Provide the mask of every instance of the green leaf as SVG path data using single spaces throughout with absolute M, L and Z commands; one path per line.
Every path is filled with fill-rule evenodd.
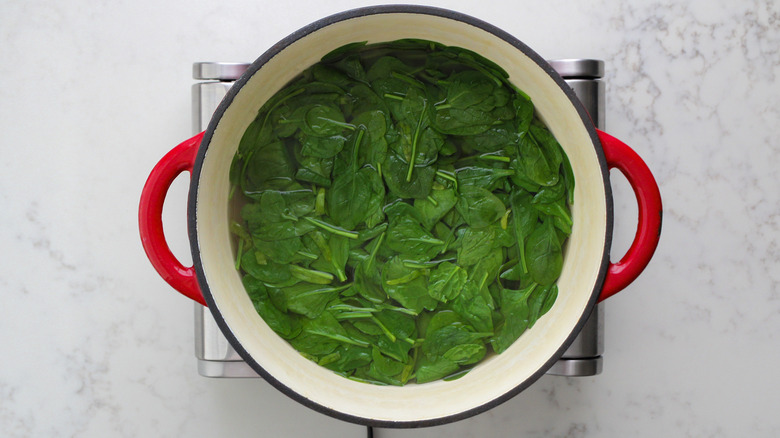
M 454 207 L 457 202 L 457 198 L 454 190 L 450 188 L 433 189 L 427 199 L 414 199 L 414 207 L 421 222 L 427 230 L 431 230 L 437 222 L 438 222 Z
M 497 221 L 504 215 L 506 208 L 501 200 L 488 190 L 479 187 L 469 186 L 460 186 L 459 191 L 460 196 L 456 206 L 458 211 L 464 219 L 471 227 L 480 228 L 485 227 Z
M 326 285 L 306 283 L 299 283 L 299 284 L 279 289 L 285 298 L 288 310 L 305 316 L 309 318 L 317 318 L 323 311 L 328 303 L 341 291 L 345 289 L 343 286 L 337 287 Z
M 430 195 L 436 170 L 434 165 L 422 167 L 413 167 L 411 175 L 407 180 L 407 174 L 409 167 L 409 162 L 396 153 L 389 150 L 383 166 L 383 175 L 385 183 L 392 194 L 401 198 L 414 198 L 416 199 L 425 198 Z
M 432 271 L 429 281 L 429 287 L 428 292 L 431 297 L 439 301 L 446 302 L 456 298 L 466 283 L 467 279 L 467 272 L 459 266 L 446 261 L 439 264 L 436 269 Z
M 550 203 L 539 203 L 533 204 L 534 208 L 541 213 L 551 218 L 555 227 L 567 234 L 571 234 L 573 222 L 570 210 L 566 203 L 566 199 L 562 197 L 555 201 Z
M 482 333 L 476 332 L 468 325 L 454 323 L 432 331 L 429 326 L 428 333 L 422 346 L 422 350 L 425 355 L 429 357 L 441 356 L 452 348 L 464 344 L 474 343 L 492 335 L 492 333 Z
M 388 145 L 385 137 L 388 122 L 384 111 L 380 110 L 367 110 L 356 116 L 351 123 L 355 125 L 360 129 L 364 130 L 365 134 L 358 152 L 359 162 L 360 167 L 367 164 L 375 167 L 385 161 Z
M 538 212 L 531 205 L 531 198 L 528 193 L 520 189 L 512 190 L 510 197 L 510 203 L 512 211 L 512 228 L 515 234 L 520 258 L 520 265 L 523 273 L 528 272 L 527 259 L 525 252 L 525 241 L 537 225 Z
M 274 306 L 271 301 L 265 286 L 261 281 L 251 276 L 245 276 L 242 281 L 254 305 L 255 309 L 272 330 L 285 339 L 291 339 L 301 333 L 301 325 L 298 318 L 281 311 Z
M 340 134 L 346 129 L 355 129 L 350 125 L 346 124 L 343 115 L 339 109 L 332 106 L 316 104 L 312 106 L 306 111 L 302 128 L 303 132 L 312 136 L 325 137 L 332 137 Z
M 401 216 L 391 221 L 388 228 L 387 241 L 388 248 L 404 256 L 407 260 L 422 261 L 430 260 L 438 254 L 444 242 L 436 238 L 429 232 L 416 220 L 408 216 Z
M 496 91 L 497 87 L 496 83 L 481 72 L 474 70 L 466 70 L 454 73 L 446 80 L 447 98 L 445 104 L 453 108 L 464 109 L 473 106 L 483 104 L 487 101 L 495 100 L 493 95 Z M 487 105 L 487 108 L 481 108 L 485 111 L 490 111 L 493 106 Z
M 386 376 L 395 376 L 401 373 L 405 365 L 404 363 L 384 356 L 376 346 L 372 350 L 372 356 L 373 362 L 372 366 L 376 368 L 377 375 Z
M 420 313 L 424 309 L 432 310 L 436 308 L 437 301 L 430 297 L 426 278 L 420 275 L 418 270 L 407 268 L 400 257 L 396 257 L 385 264 L 382 270 L 382 285 L 387 295 L 399 303 L 406 308 L 416 313 Z
M 554 228 L 551 222 L 546 221 L 529 235 L 525 249 L 529 272 L 534 281 L 542 285 L 550 285 L 554 283 L 561 273 L 563 261 L 562 256 L 562 249 Z
M 258 238 L 253 234 L 253 243 L 256 253 L 260 253 L 264 257 L 281 264 L 287 264 L 299 260 L 300 256 L 298 252 L 304 248 L 302 243 L 300 237 L 295 237 L 271 241 Z
M 242 256 L 241 268 L 249 275 L 265 283 L 272 284 L 283 284 L 289 281 L 292 277 L 287 264 L 280 264 L 273 261 L 266 260 L 262 254 L 263 260 L 262 264 L 258 262 L 258 258 L 254 250 L 249 250 Z
M 458 370 L 459 365 L 452 361 L 439 355 L 438 357 L 431 359 L 427 357 L 422 358 L 418 367 L 415 373 L 417 383 L 425 383 L 441 379 Z
M 506 179 L 515 174 L 514 170 L 490 167 L 485 165 L 476 165 L 463 168 L 457 170 L 457 175 L 458 183 L 461 187 L 470 186 L 478 187 L 492 191 L 499 187 Z
M 343 148 L 346 143 L 347 138 L 340 134 L 329 136 L 313 136 L 303 133 L 299 136 L 299 140 L 302 146 L 301 153 L 304 157 L 311 157 L 321 159 L 331 158 L 337 155 Z
M 348 239 L 343 236 L 337 235 L 331 235 L 329 242 L 329 247 L 331 255 L 331 262 L 336 271 L 337 275 L 339 281 L 343 282 L 347 281 L 346 269 L 346 265 L 349 255 L 349 247 L 350 243 Z
M 457 298 L 452 304 L 452 309 L 457 313 L 469 324 L 474 327 L 476 331 L 492 335 L 493 331 L 492 310 L 491 305 L 492 301 L 486 284 L 476 279 L 471 279 L 473 280 L 467 283 Z
M 295 166 L 292 160 L 282 142 L 277 141 L 266 145 L 259 149 L 254 150 L 246 159 L 244 167 L 243 191 L 249 196 L 259 193 L 265 190 L 286 187 L 292 182 L 295 172 Z
M 457 250 L 457 263 L 462 266 L 470 266 L 475 264 L 491 253 L 495 246 L 495 235 L 492 227 L 484 227 L 482 228 L 466 228 L 460 238 L 460 244 Z
M 528 320 L 530 312 L 528 305 L 528 298 L 538 285 L 533 284 L 525 289 L 521 290 L 502 289 L 501 294 L 501 308 L 500 312 L 503 318 L 503 322 L 496 327 L 496 333 L 490 341 L 494 351 L 500 354 L 512 345 L 528 327 L 529 322 Z
M 339 347 L 342 339 L 346 338 L 346 332 L 336 319 L 329 312 L 323 312 L 315 319 L 301 318 L 302 329 L 301 333 L 296 337 L 289 339 L 290 344 L 297 350 L 305 355 L 315 357 L 326 355 L 334 352 Z
M 299 159 L 299 166 L 295 175 L 296 180 L 307 183 L 312 183 L 324 187 L 330 187 L 331 183 L 331 174 L 333 167 L 333 158 L 326 159 L 308 156 L 301 156 Z
M 560 146 L 556 142 L 552 143 L 554 139 L 545 128 L 541 128 L 532 123 L 528 134 L 522 136 L 518 152 L 519 153 L 521 169 L 524 171 L 526 177 L 535 183 L 544 186 L 551 186 L 557 183 L 560 177 L 559 171 L 562 161 Z
M 371 349 L 367 346 L 363 346 L 347 344 L 342 344 L 337 347 L 326 362 L 320 361 L 320 365 L 337 372 L 345 373 L 367 365 L 372 362 Z
M 394 342 L 397 340 L 409 342 L 409 340 L 414 334 L 416 329 L 415 318 L 408 314 L 387 309 L 385 309 L 373 314 L 374 321 L 383 331 L 392 335 L 387 337 Z
M 294 264 L 289 266 L 289 270 L 293 277 L 305 282 L 324 285 L 332 283 L 334 279 L 333 275 L 327 272 L 318 271 L 316 270 L 303 268 Z
M 443 357 L 459 365 L 470 365 L 478 362 L 486 355 L 486 347 L 482 344 L 462 344 L 454 347 L 444 353 Z

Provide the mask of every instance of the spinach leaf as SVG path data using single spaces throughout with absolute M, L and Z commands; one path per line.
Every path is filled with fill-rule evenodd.
M 495 100 L 493 95 L 499 87 L 493 80 L 479 71 L 473 70 L 464 70 L 453 74 L 444 82 L 446 89 L 446 102 L 440 106 L 448 105 L 454 108 L 463 109 Z M 493 108 L 487 107 L 488 111 Z
M 460 344 L 450 349 L 445 353 L 443 354 L 443 358 L 451 361 L 459 365 L 470 365 L 479 362 L 486 354 L 487 350 L 484 344 Z
M 422 352 L 429 357 L 441 356 L 452 348 L 462 344 L 470 344 L 492 335 L 492 333 L 485 333 L 475 332 L 471 326 L 457 323 L 453 323 L 432 331 L 429 327 L 428 333 L 422 345 Z
M 336 296 L 340 291 L 344 290 L 344 286 L 334 286 L 309 283 L 298 283 L 298 284 L 280 289 L 281 294 L 284 296 L 286 304 L 288 310 L 305 316 L 309 318 L 317 318 L 324 310 L 328 302 Z
M 386 157 L 388 145 L 385 136 L 387 129 L 387 123 L 385 112 L 378 110 L 368 110 L 355 117 L 352 121 L 358 128 L 364 130 L 365 134 L 360 148 L 358 152 L 359 165 L 369 164 L 376 168 L 383 163 Z
M 457 176 L 458 182 L 462 187 L 471 186 L 483 188 L 492 192 L 503 183 L 506 178 L 515 175 L 515 170 L 476 165 L 462 168 L 457 170 Z
M 448 188 L 435 189 L 430 192 L 430 196 L 424 199 L 414 199 L 414 207 L 417 211 L 418 216 L 423 225 L 427 230 L 431 230 L 457 203 L 457 198 L 454 189 Z
M 382 355 L 381 351 L 376 346 L 372 350 L 372 357 L 373 361 L 372 366 L 375 367 L 376 376 L 380 378 L 380 376 L 394 376 L 398 375 L 402 372 L 405 365 L 404 363 Z
M 432 298 L 442 302 L 446 302 L 451 300 L 457 298 L 467 281 L 467 271 L 463 269 L 459 266 L 446 261 L 439 264 L 436 269 L 431 272 L 428 292 Z
M 444 242 L 431 235 L 418 221 L 411 217 L 407 216 L 400 216 L 392 220 L 388 228 L 387 241 L 388 248 L 404 256 L 409 260 L 422 261 L 430 260 L 438 254 Z
M 528 328 L 530 311 L 528 305 L 528 298 L 537 286 L 535 283 L 525 289 L 521 290 L 501 289 L 501 307 L 502 323 L 496 327 L 495 335 L 490 340 L 493 350 L 499 354 L 506 350 Z
M 549 203 L 537 203 L 533 205 L 536 210 L 552 218 L 554 226 L 567 234 L 571 234 L 573 222 L 571 217 L 571 213 L 569 208 L 566 204 L 565 198 L 561 198 L 557 200 Z
M 493 250 L 495 243 L 495 235 L 492 227 L 484 227 L 480 228 L 466 228 L 460 238 L 460 243 L 457 250 L 457 261 L 460 266 L 468 267 L 475 264 L 488 255 Z
M 267 260 L 261 252 L 262 264 L 258 260 L 257 253 L 253 250 L 249 250 L 241 257 L 241 269 L 249 275 L 267 284 L 276 284 L 278 285 L 287 283 L 292 277 L 289 269 L 289 265 L 277 263 L 272 260 Z
M 510 196 L 510 203 L 512 211 L 512 228 L 516 237 L 517 247 L 519 251 L 520 265 L 523 273 L 528 272 L 525 244 L 527 238 L 537 226 L 538 213 L 531 205 L 531 198 L 529 194 L 521 189 L 517 189 L 512 192 Z
M 425 383 L 441 379 L 453 373 L 459 369 L 459 365 L 453 361 L 441 356 L 436 356 L 432 359 L 426 356 L 421 359 L 418 367 L 415 373 L 417 383 Z
M 459 191 L 460 196 L 456 206 L 458 211 L 464 219 L 471 227 L 478 228 L 485 227 L 497 221 L 504 215 L 506 208 L 499 198 L 489 191 L 480 187 L 470 186 L 460 186 Z
M 290 339 L 299 335 L 301 331 L 301 325 L 299 319 L 294 316 L 281 311 L 273 305 L 268 294 L 266 286 L 260 281 L 254 277 L 250 276 L 245 276 L 242 281 L 252 301 L 257 312 L 269 326 L 273 330 L 282 337 L 286 339 Z
M 526 244 L 525 249 L 529 272 L 534 281 L 542 285 L 550 285 L 554 283 L 560 275 L 563 263 L 561 246 L 551 221 L 545 221 L 542 225 L 534 229 L 528 237 Z
M 258 194 L 267 189 L 284 188 L 292 181 L 295 171 L 295 166 L 284 145 L 281 141 L 276 141 L 252 152 L 246 159 L 243 173 L 245 177 L 241 180 L 244 193 L 248 196 L 252 196 Z
M 301 152 L 302 156 L 323 159 L 331 158 L 338 154 L 343 148 L 347 140 L 347 138 L 339 134 L 331 136 L 315 136 L 302 133 L 299 137 L 302 147 Z
M 420 270 L 406 267 L 402 258 L 396 257 L 386 263 L 382 270 L 382 285 L 387 295 L 402 305 L 416 314 L 422 312 L 424 308 L 431 310 L 435 309 L 437 302 L 428 293 L 428 289 L 427 280 Z
M 492 335 L 493 331 L 492 298 L 489 293 L 486 280 L 486 275 L 479 278 L 472 278 L 472 281 L 466 283 L 460 294 L 452 304 L 452 309 L 477 331 Z
M 400 155 L 394 152 L 389 151 L 383 165 L 383 174 L 385 183 L 390 192 L 394 195 L 403 198 L 412 198 L 417 199 L 426 198 L 430 194 L 437 169 L 433 165 L 422 167 L 411 167 L 412 171 L 409 175 L 410 164 Z
M 296 180 L 305 183 L 312 183 L 324 187 L 330 187 L 331 183 L 331 174 L 333 167 L 333 158 L 325 159 L 308 156 L 308 157 L 300 156 L 299 160 L 299 166 L 295 174 Z
M 370 364 L 373 360 L 370 348 L 357 345 L 347 344 L 343 344 L 338 346 L 334 352 L 321 358 L 318 363 L 323 366 L 334 371 L 345 373 Z
M 330 215 L 334 219 L 334 223 L 346 229 L 352 230 L 366 219 L 369 212 L 366 207 L 371 206 L 374 210 L 381 207 L 380 203 L 385 193 L 376 193 L 384 188 L 374 184 L 373 177 L 374 171 L 368 167 L 355 172 L 345 172 L 335 177 L 332 186 L 326 193 L 326 206 Z

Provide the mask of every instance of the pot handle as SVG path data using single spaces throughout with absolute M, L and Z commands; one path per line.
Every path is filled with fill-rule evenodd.
M 207 306 L 196 280 L 194 267 L 185 267 L 175 258 L 166 241 L 163 230 L 162 214 L 165 197 L 171 185 L 177 176 L 185 171 L 192 172 L 195 156 L 204 134 L 201 133 L 181 143 L 169 152 L 155 165 L 144 186 L 141 196 L 139 210 L 139 227 L 142 244 L 148 258 L 159 275 L 172 287 L 189 298 L 205 306 Z
M 599 299 L 601 301 L 617 293 L 626 287 L 637 278 L 647 265 L 652 257 L 659 242 L 662 220 L 662 204 L 659 187 L 647 165 L 629 146 L 614 137 L 601 131 L 597 131 L 606 158 L 608 169 L 616 168 L 626 177 L 636 197 L 638 206 L 638 221 L 637 230 L 633 241 L 629 249 L 619 262 L 610 264 L 608 268 Z

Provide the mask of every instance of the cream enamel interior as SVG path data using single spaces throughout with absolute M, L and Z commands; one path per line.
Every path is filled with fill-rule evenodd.
M 405 422 L 436 419 L 457 414 L 489 403 L 527 380 L 549 360 L 567 339 L 586 310 L 599 273 L 607 226 L 605 189 L 599 163 L 589 136 L 578 114 L 566 96 L 546 73 L 514 46 L 482 29 L 456 20 L 430 15 L 392 13 L 353 18 L 324 27 L 297 40 L 266 63 L 241 89 L 217 125 L 203 162 L 196 201 L 196 223 L 202 268 L 218 311 L 241 346 L 263 368 L 287 388 L 322 406 L 352 416 L 383 421 Z M 302 70 L 319 60 L 322 55 L 344 44 L 357 41 L 382 42 L 401 38 L 422 38 L 471 49 L 496 62 L 509 72 L 511 81 L 531 96 L 537 110 L 564 148 L 572 164 L 576 181 L 573 233 L 566 249 L 564 268 L 559 284 L 560 293 L 552 310 L 506 352 L 490 358 L 459 380 L 401 387 L 384 387 L 354 382 L 339 376 L 303 358 L 282 339 L 273 333 L 254 310 L 235 269 L 228 230 L 227 197 L 229 191 L 228 170 L 241 136 L 264 101 Z

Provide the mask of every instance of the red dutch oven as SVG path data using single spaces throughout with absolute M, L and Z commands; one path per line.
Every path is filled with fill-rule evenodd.
M 309 407 L 347 421 L 383 427 L 416 427 L 440 424 L 462 419 L 492 408 L 528 387 L 557 361 L 582 328 L 596 303 L 623 289 L 636 278 L 650 261 L 659 240 L 662 210 L 659 189 L 648 167 L 634 151 L 612 136 L 597 130 L 569 87 L 540 56 L 511 35 L 485 22 L 448 10 L 408 6 L 384 6 L 353 10 L 324 18 L 288 36 L 259 57 L 231 89 L 212 118 L 207 130 L 172 149 L 154 168 L 142 192 L 139 214 L 140 232 L 144 248 L 155 269 L 175 290 L 208 307 L 232 346 L 252 368 L 282 392 Z M 302 357 L 284 340 L 275 334 L 257 314 L 234 266 L 234 252 L 229 231 L 229 168 L 241 136 L 264 102 L 300 72 L 337 47 L 356 41 L 380 42 L 414 37 L 470 49 L 501 65 L 509 74 L 512 82 L 532 98 L 537 112 L 559 141 L 572 163 L 576 183 L 572 233 L 566 247 L 557 301 L 549 312 L 502 354 L 489 357 L 459 380 L 391 387 L 366 384 L 346 379 Z M 173 256 L 163 236 L 162 211 L 165 194 L 175 178 L 184 171 L 191 172 L 188 208 L 188 227 L 194 266 L 185 267 Z M 625 175 L 638 201 L 638 227 L 632 246 L 618 263 L 610 263 L 613 211 L 609 173 L 614 167 Z

